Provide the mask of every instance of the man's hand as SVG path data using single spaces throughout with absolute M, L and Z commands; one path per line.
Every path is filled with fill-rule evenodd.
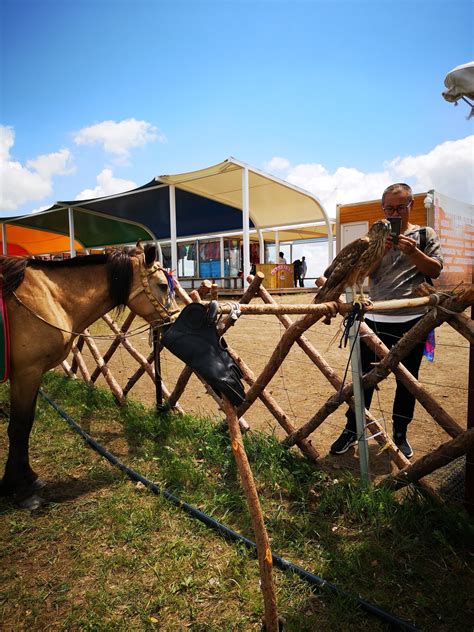
M 442 267 L 438 260 L 430 257 L 420 250 L 418 249 L 416 240 L 404 234 L 400 234 L 398 237 L 398 243 L 390 246 L 397 249 L 410 258 L 414 265 L 425 275 L 434 279 L 438 278 L 441 272 Z M 391 241 L 391 237 L 388 237 L 386 242 Z
M 398 237 L 398 243 L 394 247 L 399 250 L 405 254 L 409 256 L 414 254 L 417 248 L 417 244 L 414 239 L 401 233 Z

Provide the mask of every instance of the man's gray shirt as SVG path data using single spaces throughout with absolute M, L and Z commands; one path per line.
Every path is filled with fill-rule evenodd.
M 391 248 L 384 257 L 379 267 L 369 279 L 369 293 L 372 301 L 376 301 L 411 298 L 416 296 L 415 288 L 425 281 L 425 275 L 413 264 L 408 256 L 395 248 Z M 433 228 L 426 226 L 426 245 L 424 251 L 426 255 L 435 259 L 443 266 L 443 258 L 439 238 Z M 388 316 L 404 316 L 423 315 L 427 310 L 426 306 L 421 307 L 405 308 L 401 310 L 384 310 L 369 312 L 376 319 L 378 313 Z M 420 249 L 420 226 L 415 225 L 403 234 L 415 240 Z

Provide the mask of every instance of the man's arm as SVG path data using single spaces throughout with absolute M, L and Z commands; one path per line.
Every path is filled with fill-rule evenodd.
M 398 242 L 397 246 L 400 251 L 407 255 L 420 272 L 429 277 L 435 279 L 439 277 L 442 267 L 441 263 L 436 259 L 426 254 L 417 248 L 417 244 L 415 240 L 405 235 L 400 235 L 398 238 Z

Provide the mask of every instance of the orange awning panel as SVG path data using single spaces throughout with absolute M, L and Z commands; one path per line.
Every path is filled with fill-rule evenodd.
M 70 247 L 69 237 L 45 231 L 32 229 L 9 224 L 5 224 L 7 247 L 7 255 L 32 254 L 42 254 L 59 253 L 69 251 Z M 76 240 L 74 243 L 77 251 L 83 249 L 82 244 Z M 0 233 L 0 243 L 2 243 L 2 248 L 1 252 L 3 252 L 2 236 Z

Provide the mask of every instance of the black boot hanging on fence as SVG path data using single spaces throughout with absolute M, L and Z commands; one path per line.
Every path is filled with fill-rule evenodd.
M 242 372 L 227 350 L 227 345 L 224 339 L 218 335 L 216 324 L 217 309 L 218 303 L 212 300 L 208 307 L 199 303 L 192 303 L 186 306 L 176 320 L 163 335 L 162 342 L 165 347 L 200 375 L 213 389 L 218 396 L 225 395 L 234 406 L 241 405 L 246 395 L 241 381 Z

